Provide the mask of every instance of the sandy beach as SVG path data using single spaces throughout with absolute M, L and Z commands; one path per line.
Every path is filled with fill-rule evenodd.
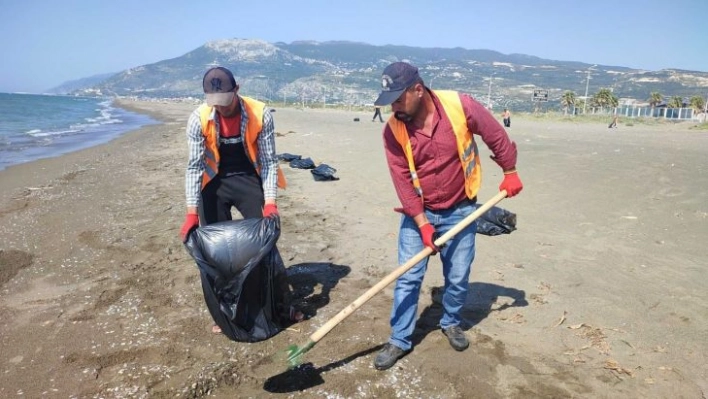
M 397 267 L 398 202 L 384 160 L 380 122 L 371 122 L 372 112 L 278 108 L 275 112 L 277 152 L 301 155 L 336 168 L 339 181 L 316 182 L 309 171 L 282 166 L 290 186 L 279 194 L 282 231 L 278 244 L 297 298 L 313 317 L 261 343 L 239 343 L 210 332 L 212 322 L 203 299 L 196 265 L 177 237 L 184 215 L 184 170 L 187 155 L 185 125 L 194 105 L 164 102 L 123 102 L 118 105 L 164 122 L 123 135 L 107 144 L 58 157 L 14 166 L 0 172 L 0 398 L 224 398 L 247 397 L 416 398 L 704 398 L 708 397 L 708 291 L 705 279 L 708 262 L 708 134 L 687 123 L 607 127 L 606 123 L 579 123 L 514 116 L 509 133 L 520 149 L 518 167 L 525 189 L 520 195 L 498 205 L 517 214 L 519 230 L 501 237 L 478 236 L 464 326 L 471 343 L 469 350 L 455 353 L 439 329 L 438 292 L 443 283 L 438 259 L 431 262 L 422 296 L 414 350 L 387 372 L 373 369 L 373 358 L 388 337 L 391 285 L 339 325 L 305 355 L 302 367 L 288 372 L 285 351 L 291 343 L 299 345 L 328 320 Z M 481 142 L 483 162 L 482 202 L 495 195 L 502 174 Z

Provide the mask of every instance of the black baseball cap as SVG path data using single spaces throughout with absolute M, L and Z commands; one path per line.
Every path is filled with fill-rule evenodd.
M 417 66 L 415 67 L 405 62 L 395 62 L 385 68 L 382 75 L 382 91 L 374 104 L 380 106 L 389 105 L 398 99 L 401 95 L 407 89 L 420 79 Z
M 236 84 L 233 74 L 227 68 L 221 67 L 215 67 L 208 70 L 205 74 L 203 80 L 203 89 L 206 96 L 206 101 L 207 105 L 212 106 L 216 105 L 223 106 L 227 106 L 231 104 L 234 96 L 234 91 Z

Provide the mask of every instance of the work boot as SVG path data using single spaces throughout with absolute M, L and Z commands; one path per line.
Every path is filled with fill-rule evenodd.
M 462 329 L 458 326 L 452 326 L 442 330 L 447 337 L 451 346 L 457 351 L 462 351 L 468 348 L 469 342 Z
M 389 343 L 386 343 L 383 348 L 378 354 L 375 359 L 374 365 L 377 370 L 385 370 L 390 368 L 401 358 L 409 352 Z

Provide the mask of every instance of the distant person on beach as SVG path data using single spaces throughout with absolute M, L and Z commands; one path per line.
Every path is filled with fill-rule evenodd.
M 510 116 L 511 116 L 510 112 L 506 107 L 502 113 L 503 123 L 505 127 L 510 127 Z
M 439 324 L 454 350 L 463 351 L 470 345 L 462 326 L 460 313 L 467 297 L 471 267 L 475 254 L 476 222 L 469 225 L 439 249 L 434 243 L 438 233 L 442 235 L 474 211 L 481 180 L 480 160 L 473 134 L 477 134 L 493 153 L 493 159 L 503 171 L 503 180 L 499 187 L 512 197 L 519 193 L 523 187 L 516 170 L 517 150 L 504 129 L 486 108 L 468 95 L 452 91 L 434 91 L 426 87 L 415 66 L 403 62 L 395 62 L 384 69 L 382 79 L 382 91 L 374 104 L 380 106 L 391 105 L 393 114 L 384 128 L 383 135 L 385 152 L 393 184 L 402 206 L 398 211 L 402 213 L 398 242 L 398 260 L 401 265 L 427 247 L 440 253 L 445 286 L 442 298 L 443 312 Z M 374 365 L 377 370 L 387 370 L 411 350 L 420 292 L 429 258 L 425 258 L 396 280 L 390 322 L 392 332 L 388 341 L 375 358 Z
M 372 122 L 374 122 L 378 116 L 380 122 L 384 122 L 381 112 L 381 107 L 379 106 L 375 106 L 375 112 L 372 119 Z
M 612 121 L 609 125 L 608 128 L 615 128 L 617 127 L 618 117 L 619 116 L 615 115 Z
M 185 176 L 186 204 L 186 217 L 179 234 L 184 243 L 190 232 L 199 226 L 232 219 L 231 212 L 234 206 L 244 218 L 279 217 L 276 201 L 278 187 L 284 188 L 286 183 L 278 164 L 275 147 L 274 123 L 271 113 L 264 103 L 238 94 L 239 88 L 231 71 L 223 67 L 215 67 L 208 70 L 203 77 L 203 88 L 207 101 L 193 111 L 189 118 L 187 126 L 187 139 L 189 154 Z M 214 326 L 215 333 L 219 327 Z

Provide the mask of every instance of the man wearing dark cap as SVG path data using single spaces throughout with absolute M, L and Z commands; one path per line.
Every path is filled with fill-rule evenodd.
M 468 95 L 452 91 L 433 91 L 426 87 L 415 66 L 402 62 L 396 62 L 385 68 L 382 77 L 382 90 L 374 105 L 380 106 L 391 105 L 393 113 L 383 131 L 385 152 L 393 184 L 402 206 L 396 210 L 402 213 L 399 235 L 398 252 L 399 263 L 403 264 L 426 247 L 440 253 L 445 283 L 442 299 L 443 312 L 439 325 L 454 350 L 463 351 L 470 345 L 462 328 L 460 313 L 467 295 L 471 265 L 475 255 L 476 222 L 458 233 L 441 248 L 435 246 L 434 241 L 437 234 L 444 234 L 474 210 L 481 181 L 481 167 L 478 150 L 473 135 L 477 134 L 493 153 L 493 159 L 501 169 L 504 177 L 499 189 L 507 191 L 507 197 L 513 197 L 524 188 L 516 172 L 517 147 L 491 113 L 482 105 Z M 388 369 L 413 348 L 411 339 L 415 326 L 419 294 L 428 262 L 428 257 L 407 271 L 396 282 L 390 322 L 392 329 L 391 336 L 373 362 L 378 370 Z
M 200 223 L 204 225 L 231 219 L 231 208 L 235 206 L 244 218 L 266 217 L 279 214 L 276 203 L 277 187 L 285 188 L 285 180 L 279 169 L 275 150 L 274 125 L 271 113 L 261 101 L 238 95 L 239 87 L 230 71 L 222 66 L 208 69 L 203 78 L 203 88 L 206 98 L 206 103 L 197 108 L 190 116 L 187 127 L 189 155 L 185 180 L 187 215 L 180 233 L 183 241 L 187 239 L 187 234 Z
M 278 187 L 285 188 L 285 180 L 276 158 L 274 127 L 272 116 L 265 104 L 254 99 L 238 95 L 239 86 L 230 70 L 222 66 L 208 69 L 203 78 L 203 88 L 207 102 L 198 107 L 190 116 L 187 127 L 187 134 L 189 154 L 185 177 L 186 201 L 186 217 L 180 232 L 181 240 L 186 241 L 190 232 L 198 226 L 232 219 L 231 210 L 234 206 L 244 218 L 254 218 L 278 216 L 276 201 Z

